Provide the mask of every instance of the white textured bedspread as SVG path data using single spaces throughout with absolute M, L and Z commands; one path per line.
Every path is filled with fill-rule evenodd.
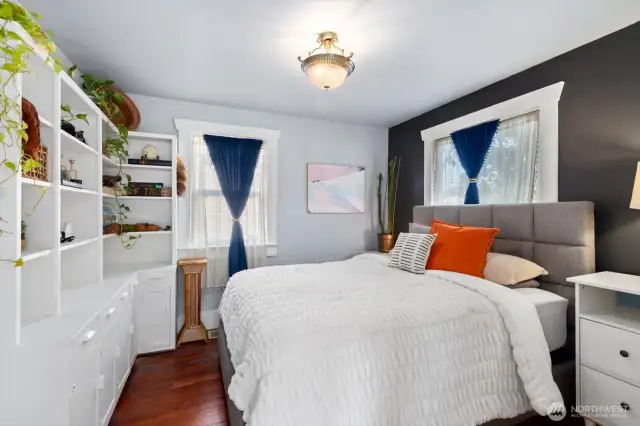
M 375 254 L 364 254 L 344 262 L 259 268 L 238 273 L 229 282 L 220 306 L 235 374 L 227 391 L 249 426 L 432 426 L 477 425 L 496 418 L 511 418 L 532 408 L 543 416 L 555 404 L 562 403 L 562 396 L 552 378 L 550 356 L 535 307 L 517 292 L 475 277 L 439 271 L 418 275 L 388 268 L 388 258 Z

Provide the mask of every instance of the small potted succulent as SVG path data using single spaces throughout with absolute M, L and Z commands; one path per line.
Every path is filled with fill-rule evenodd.
M 24 251 L 26 248 L 26 236 L 27 226 L 25 222 L 26 221 L 21 221 L 21 251 Z

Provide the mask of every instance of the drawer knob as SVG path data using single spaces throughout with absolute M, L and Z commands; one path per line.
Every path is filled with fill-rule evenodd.
M 621 350 L 620 353 L 620 354 L 623 358 L 627 358 L 629 357 L 629 353 L 625 350 Z
M 82 339 L 83 343 L 87 343 L 88 342 L 95 336 L 96 332 L 95 330 L 89 330 L 84 334 Z
M 621 405 L 620 406 L 626 411 L 630 411 L 630 407 L 628 403 L 623 402 L 619 404 Z

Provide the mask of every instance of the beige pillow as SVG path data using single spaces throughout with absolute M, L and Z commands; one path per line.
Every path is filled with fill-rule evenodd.
M 484 271 L 484 279 L 503 285 L 512 285 L 537 278 L 542 275 L 549 275 L 545 269 L 531 261 L 515 256 L 490 252 L 487 256 L 487 262 Z
M 521 282 L 511 286 L 508 287 L 512 289 L 529 288 L 539 288 L 540 286 L 539 282 L 536 280 L 526 280 L 528 281 Z

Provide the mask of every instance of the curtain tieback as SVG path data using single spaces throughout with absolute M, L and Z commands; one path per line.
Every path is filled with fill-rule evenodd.
M 239 224 L 240 220 L 239 218 L 238 218 L 232 218 L 232 222 L 238 222 Z
M 477 183 L 478 181 L 478 179 L 476 178 L 473 178 L 469 179 L 469 182 L 472 183 Z

